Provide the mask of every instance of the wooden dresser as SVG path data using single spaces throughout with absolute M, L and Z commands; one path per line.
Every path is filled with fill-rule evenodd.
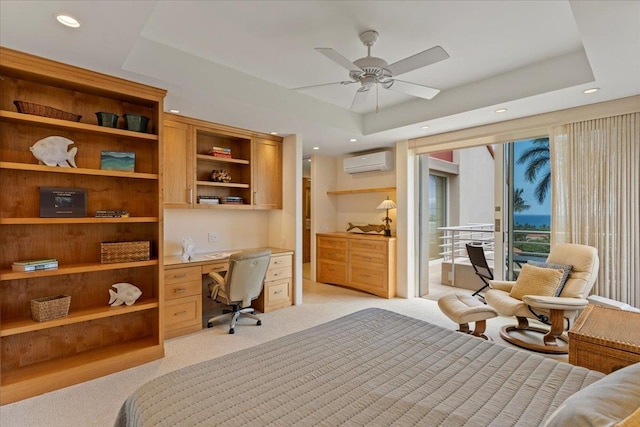
M 194 332 L 202 329 L 203 321 L 203 294 L 206 290 L 202 278 L 212 271 L 220 273 L 228 271 L 228 258 L 215 260 L 199 253 L 191 262 L 184 262 L 180 256 L 165 257 L 164 267 L 165 307 L 164 314 L 165 338 L 170 338 Z M 264 313 L 277 309 L 292 305 L 293 281 L 293 252 L 282 249 L 271 248 L 272 252 L 271 260 L 268 268 L 262 293 L 252 304 L 255 309 Z
M 316 238 L 316 262 L 317 274 L 316 281 L 345 286 L 386 298 L 396 297 L 396 238 L 383 236 L 342 232 L 333 233 L 317 233 Z

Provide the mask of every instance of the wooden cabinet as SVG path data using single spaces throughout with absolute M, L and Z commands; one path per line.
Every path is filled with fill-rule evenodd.
M 5 404 L 145 363 L 163 356 L 162 272 L 158 259 L 162 256 L 162 205 L 161 198 L 162 114 L 165 91 L 7 49 L 0 48 L 0 229 L 0 403 Z M 39 187 L 82 188 L 86 193 L 86 215 L 79 217 L 40 218 Z M 45 166 L 39 163 L 30 150 L 34 143 L 48 136 L 61 136 L 74 141 L 76 167 Z M 148 260 L 102 264 L 101 243 L 110 241 L 149 241 L 153 249 Z M 68 316 L 38 323 L 31 319 L 30 303 L 34 298 L 68 294 L 71 298 Z M 15 112 L 13 100 L 30 102 L 81 115 L 79 122 Z M 142 295 L 133 305 L 112 307 L 108 304 L 112 284 L 129 282 L 141 289 Z M 100 160 L 103 151 L 132 152 L 135 156 L 135 171 L 106 169 Z M 11 271 L 14 260 L 57 258 L 59 269 L 33 272 Z M 148 133 L 125 130 L 122 115 L 133 113 L 149 117 Z M 121 117 L 116 128 L 98 126 L 95 112 L 114 112 Z M 127 210 L 131 216 L 123 218 L 95 218 L 95 210 Z
M 254 192 L 253 204 L 256 208 L 269 209 L 282 209 L 282 142 L 256 137 L 253 141 L 253 148 L 252 163 L 253 167 L 252 176 Z
M 258 299 L 254 300 L 252 305 L 255 309 L 264 313 L 292 305 L 293 301 L 292 293 L 293 291 L 293 254 L 289 252 L 283 253 L 272 253 L 270 263 L 266 274 L 263 291 Z
M 316 235 L 317 255 L 317 274 L 316 281 L 321 282 L 346 286 L 386 298 L 393 298 L 396 293 L 396 238 L 374 235 L 336 232 L 338 233 L 322 233 Z
M 183 267 L 166 269 L 164 274 L 165 298 L 164 325 L 165 323 L 165 337 L 169 338 L 180 335 L 197 331 L 201 329 L 202 317 L 202 273 L 200 267 L 194 266 L 192 267 Z
M 209 209 L 282 209 L 282 138 L 259 134 L 244 130 L 177 115 L 165 114 L 166 138 L 167 151 L 173 159 L 173 163 L 184 162 L 181 166 L 173 167 L 172 162 L 166 162 L 164 171 L 166 178 L 174 182 L 165 188 L 165 208 L 186 207 Z M 228 182 L 213 181 L 211 175 L 214 170 L 223 171 L 229 178 Z M 214 148 L 228 150 L 229 157 L 210 155 Z M 223 203 L 227 197 L 241 197 L 241 203 Z M 204 198 L 220 198 L 220 204 L 205 203 Z
M 190 130 L 187 124 L 174 120 L 165 118 L 164 123 L 164 177 L 163 181 L 164 187 L 164 207 L 185 208 L 190 207 L 193 202 L 194 195 L 193 152 Z

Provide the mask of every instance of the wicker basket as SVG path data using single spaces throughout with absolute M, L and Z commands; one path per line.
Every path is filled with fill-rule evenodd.
M 67 316 L 69 309 L 71 297 L 67 295 L 59 295 L 55 296 L 44 297 L 31 300 L 31 312 L 33 320 L 41 322 Z
M 14 103 L 19 113 L 29 114 L 34 115 L 57 119 L 71 121 L 79 122 L 82 117 L 81 115 L 74 114 L 50 107 L 28 102 L 16 100 Z
M 101 263 L 108 263 L 127 262 L 149 260 L 150 258 L 150 241 L 134 241 L 132 242 L 105 242 L 101 243 Z

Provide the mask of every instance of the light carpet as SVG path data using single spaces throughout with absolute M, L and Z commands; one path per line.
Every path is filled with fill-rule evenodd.
M 406 299 L 396 298 L 388 300 L 344 288 L 304 280 L 303 295 L 303 304 L 278 310 L 262 315 L 262 326 L 257 326 L 249 319 L 241 320 L 234 335 L 228 335 L 228 323 L 216 324 L 213 328 L 165 341 L 165 358 L 150 363 L 29 399 L 0 407 L 0 426 L 7 427 L 27 426 L 31 427 L 44 426 L 50 427 L 63 426 L 101 427 L 112 426 L 120 407 L 125 399 L 140 386 L 152 379 L 171 371 L 264 342 L 326 322 L 368 307 L 382 308 L 420 319 L 454 330 L 457 326 L 441 313 L 435 301 L 422 298 Z M 486 334 L 499 344 L 508 345 L 498 336 L 501 325 L 515 323 L 513 318 L 499 317 L 489 320 Z M 566 362 L 567 356 L 552 356 Z

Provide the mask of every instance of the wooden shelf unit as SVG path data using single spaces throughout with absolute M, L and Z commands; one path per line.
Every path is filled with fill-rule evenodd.
M 232 209 L 282 209 L 282 138 L 173 114 L 165 114 L 164 128 L 166 132 L 165 147 L 172 157 L 166 162 L 164 172 L 166 185 L 164 195 L 165 208 Z M 198 196 L 216 196 L 221 198 L 231 196 L 242 197 L 244 204 L 199 204 Z M 214 182 L 209 179 L 213 170 L 225 170 L 231 178 L 230 182 Z M 227 148 L 231 150 L 231 158 L 213 156 L 208 154 L 214 147 Z
M 163 101 L 166 91 L 4 48 L 0 48 L 0 214 L 0 383 L 0 404 L 7 404 L 164 357 L 162 268 L 157 259 L 162 259 L 162 121 Z M 87 216 L 79 218 L 40 218 L 39 187 L 81 188 L 86 191 Z M 40 165 L 29 149 L 37 141 L 52 135 L 70 138 L 77 149 L 75 161 L 78 168 Z M 100 242 L 150 240 L 152 248 L 151 260 L 108 264 L 100 263 Z M 30 303 L 32 299 L 54 295 L 71 295 L 69 315 L 40 323 L 31 319 Z M 16 112 L 13 100 L 31 102 L 82 115 L 78 123 Z M 119 282 L 132 283 L 142 290 L 142 297 L 132 306 L 111 307 L 108 303 L 110 286 Z M 101 151 L 125 151 L 135 153 L 135 172 L 101 170 Z M 59 269 L 33 272 L 12 272 L 11 265 L 17 259 L 57 258 Z M 123 114 L 141 114 L 150 118 L 148 134 L 124 129 Z M 100 111 L 114 112 L 121 117 L 118 128 L 99 127 L 95 113 Z M 94 218 L 94 212 L 101 209 L 127 210 L 131 215 L 126 218 Z
M 366 193 L 383 192 L 388 193 L 397 191 L 395 187 L 381 187 L 377 188 L 356 189 L 346 190 L 335 190 L 327 191 L 327 195 L 348 195 Z

